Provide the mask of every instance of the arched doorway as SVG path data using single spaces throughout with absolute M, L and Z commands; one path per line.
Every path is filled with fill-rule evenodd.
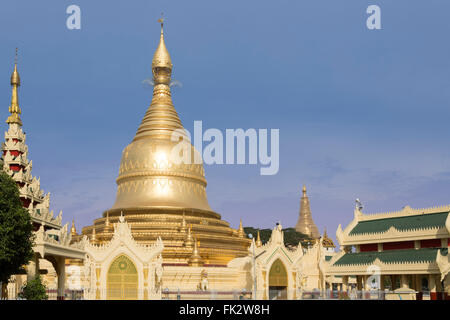
M 287 271 L 284 265 L 279 258 L 272 265 L 269 274 L 269 300 L 278 299 L 287 299 L 287 292 L 288 282 Z
M 124 255 L 119 255 L 111 264 L 108 271 L 107 276 L 107 300 L 136 300 L 138 297 L 138 276 L 136 267 L 132 261 L 128 257 Z

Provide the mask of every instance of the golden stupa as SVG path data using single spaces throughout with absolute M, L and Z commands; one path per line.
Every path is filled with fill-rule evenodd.
M 308 236 L 308 237 L 312 239 L 316 239 L 316 240 L 320 238 L 320 234 L 317 227 L 313 221 L 310 206 L 309 199 L 306 193 L 307 193 L 305 184 L 302 189 L 302 195 L 300 203 L 300 207 L 299 218 L 295 227 L 296 231 Z
M 190 264 L 193 260 L 196 265 L 203 263 L 207 265 L 224 265 L 234 258 L 248 255 L 247 249 L 251 241 L 246 238 L 241 225 L 238 230 L 232 229 L 226 221 L 221 220 L 221 216 L 210 208 L 206 193 L 206 181 L 202 162 L 182 163 L 178 164 L 171 159 L 171 151 L 179 141 L 172 141 L 172 135 L 174 131 L 180 132 L 184 129 L 172 102 L 170 86 L 172 69 L 173 65 L 164 41 L 163 25 L 161 21 L 160 42 L 153 56 L 152 67 L 154 87 L 152 101 L 141 123 L 133 140 L 123 151 L 118 177 L 116 181 L 118 186 L 116 200 L 112 208 L 103 213 L 103 217 L 95 220 L 94 225 L 82 228 L 82 235 L 87 235 L 91 241 L 102 244 L 110 240 L 113 233 L 113 226 L 122 214 L 132 229 L 132 234 L 136 241 L 145 244 L 153 243 L 160 236 L 164 243 L 163 259 L 165 264 Z M 193 159 L 200 156 L 198 152 L 189 142 L 190 151 Z M 196 259 L 192 259 L 194 253 Z

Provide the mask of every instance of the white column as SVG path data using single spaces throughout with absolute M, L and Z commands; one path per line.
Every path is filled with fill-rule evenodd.
M 348 290 L 348 281 L 349 277 L 347 276 L 343 276 L 342 279 L 342 290 L 343 292 L 347 292 Z
M 403 274 L 401 276 L 401 287 L 407 289 L 405 288 L 409 288 L 408 279 L 407 275 Z
M 64 300 L 65 298 L 65 279 L 66 281 L 65 272 L 65 258 L 63 257 L 59 257 L 55 259 L 57 263 L 56 267 L 56 270 L 58 279 L 57 280 L 58 284 L 57 297 L 58 300 Z
M 357 275 L 357 290 L 360 291 L 361 291 L 363 287 L 362 284 L 362 277 L 361 275 Z
M 368 275 L 364 275 L 363 277 L 364 281 L 364 290 L 369 291 L 370 291 L 371 287 L 370 288 L 370 284 L 368 280 L 369 276 Z

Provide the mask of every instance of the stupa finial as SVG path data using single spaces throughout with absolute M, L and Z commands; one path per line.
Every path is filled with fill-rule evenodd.
M 9 107 L 9 112 L 12 114 L 7 118 L 6 123 L 11 124 L 17 124 L 22 127 L 22 122 L 20 117 L 21 111 L 18 100 L 18 88 L 20 85 L 20 78 L 19 74 L 17 70 L 17 60 L 18 50 L 16 47 L 14 63 L 14 68 L 13 72 L 11 76 L 11 81 L 10 81 L 12 88 L 11 104 Z
M 262 246 L 262 242 L 260 236 L 260 232 L 258 229 L 257 236 L 256 245 L 257 247 L 261 247 Z
M 161 17 L 162 18 L 158 19 L 158 21 L 161 25 L 161 34 L 163 34 L 163 25 L 164 21 L 163 12 L 161 12 Z
M 154 56 L 152 62 L 152 67 L 154 72 L 155 72 L 155 68 L 166 68 L 171 70 L 173 66 L 171 60 L 169 53 L 165 45 L 164 38 L 164 32 L 163 27 L 164 19 L 162 16 L 158 21 L 161 25 L 161 29 L 160 40 L 159 44 L 154 54 Z
M 201 266 L 203 265 L 203 261 L 200 255 L 199 250 L 199 245 L 200 241 L 196 238 L 194 238 L 194 245 L 192 254 L 189 260 L 189 265 L 194 266 Z
M 238 230 L 238 236 L 240 237 L 244 237 L 244 231 L 242 223 L 242 219 L 241 218 Z
M 75 226 L 75 222 L 73 218 L 71 229 L 71 232 L 72 236 L 77 235 L 76 227 Z

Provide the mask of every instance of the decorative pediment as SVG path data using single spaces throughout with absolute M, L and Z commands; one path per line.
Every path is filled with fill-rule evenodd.
M 92 244 L 85 235 L 82 240 L 86 253 L 90 255 L 95 261 L 102 261 L 105 259 L 118 248 L 125 247 L 132 252 L 143 261 L 147 262 L 158 256 L 163 250 L 164 246 L 161 238 L 159 237 L 155 243 L 151 245 L 143 245 L 139 243 L 133 238 L 130 225 L 125 220 L 122 215 L 117 223 L 114 224 L 114 234 L 109 242 L 100 245 Z
M 16 126 L 10 125 L 8 129 L 9 130 L 5 132 L 5 140 L 9 140 L 16 139 L 25 143 L 26 136 L 22 129 L 20 127 Z
M 383 266 L 384 264 L 378 257 L 373 261 L 372 265 L 375 265 L 379 267 Z
M 398 233 L 398 230 L 393 226 L 392 226 L 384 233 L 387 237 L 391 237 L 397 233 Z
M 263 245 L 259 247 L 256 247 L 253 241 L 248 251 L 251 257 L 253 253 L 253 246 L 255 249 L 255 256 L 259 258 L 257 258 L 257 262 L 263 266 L 269 264 L 274 260 L 281 257 L 288 264 L 292 265 L 297 264 L 300 259 L 304 256 L 304 251 L 300 243 L 295 250 L 291 250 L 287 248 L 284 244 L 284 237 L 281 224 L 278 224 L 272 231 L 271 238 Z

